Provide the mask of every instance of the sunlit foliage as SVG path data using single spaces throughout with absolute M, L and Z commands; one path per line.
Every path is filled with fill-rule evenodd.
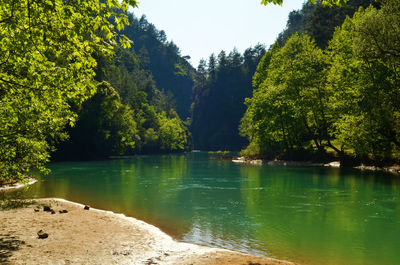
M 400 86 L 400 59 L 400 17 L 400 0 L 390 1 L 380 1 L 380 9 L 371 6 L 365 9 L 361 8 L 352 18 L 348 17 L 341 27 L 337 28 L 326 50 L 319 50 L 308 36 L 295 34 L 288 39 L 283 47 L 273 46 L 262 59 L 254 76 L 253 82 L 256 88 L 252 98 L 245 100 L 248 108 L 241 124 L 241 132 L 249 138 L 250 144 L 243 153 L 247 155 L 256 155 L 289 151 L 298 148 L 309 148 L 323 152 L 333 150 L 341 156 L 345 153 L 353 155 L 362 160 L 389 163 L 394 158 L 398 158 L 400 143 Z
M 129 5 L 136 6 L 136 1 L 132 0 L 115 1 L 45 0 L 38 1 L 26 0 L 0 0 L 0 178 L 22 178 L 33 166 L 44 170 L 43 165 L 49 159 L 50 139 L 64 137 L 63 128 L 68 124 L 74 124 L 77 115 L 70 109 L 70 103 L 79 105 L 96 91 L 93 79 L 96 62 L 92 55 L 94 51 L 110 57 L 113 53 L 113 48 L 117 41 L 127 48 L 130 43 L 126 37 L 117 35 L 109 19 L 113 16 L 117 28 L 121 29 L 128 23 L 126 15 L 118 10 L 126 11 Z
M 321 1 L 324 5 L 333 6 L 342 6 L 346 4 L 348 0 L 321 0 Z M 263 0 L 260 2 L 264 5 L 266 5 L 270 3 L 275 4 L 281 5 L 283 4 L 283 0 Z M 318 0 L 307 0 L 310 2 L 315 4 Z

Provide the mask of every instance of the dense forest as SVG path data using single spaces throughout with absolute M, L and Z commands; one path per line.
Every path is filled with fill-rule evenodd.
M 309 2 L 304 2 L 302 9 L 293 11 L 289 13 L 287 24 L 286 28 L 278 35 L 277 41 L 281 47 L 282 47 L 291 36 L 296 33 L 301 34 L 306 34 L 311 37 L 319 48 L 325 49 L 332 37 L 336 27 L 341 26 L 347 16 L 351 16 L 361 7 L 365 8 L 372 4 L 373 0 L 349 0 L 344 6 L 327 6 L 318 1 L 314 4 Z
M 185 121 L 190 115 L 190 108 L 192 101 L 192 90 L 196 73 L 195 69 L 191 65 L 187 60 L 190 59 L 190 56 L 182 56 L 178 47 L 171 41 L 167 41 L 167 35 L 163 30 L 159 30 L 152 24 L 148 22 L 144 15 L 139 19 L 135 18 L 132 14 L 128 14 L 129 26 L 124 28 L 123 33 L 131 39 L 134 44 L 130 50 L 137 55 L 142 66 L 151 73 L 156 85 L 160 91 L 164 93 L 167 98 L 168 102 L 177 112 L 180 117 Z
M 165 33 L 159 31 L 143 17 L 139 20 L 127 12 L 129 6 L 136 6 L 138 2 L 131 0 L 102 2 L 91 0 L 82 5 L 80 1 L 2 1 L 0 12 L 0 119 L 2 125 L 0 129 L 0 175 L 2 179 L 22 179 L 34 167 L 46 173 L 45 164 L 51 159 L 82 159 L 105 158 L 113 155 L 181 151 L 189 148 L 189 132 L 178 114 L 187 119 L 191 102 L 193 78 L 195 71 L 180 53 L 176 45 L 166 40 Z
M 248 143 L 246 139 L 240 136 L 238 129 L 240 120 L 245 111 L 244 99 L 252 95 L 252 89 L 251 80 L 259 61 L 265 52 L 264 46 L 258 45 L 253 48 L 247 49 L 242 56 L 236 49 L 227 54 L 222 50 L 217 57 L 211 55 L 207 64 L 204 60 L 200 62 L 198 69 L 198 74 L 194 91 L 194 102 L 192 108 L 192 120 L 191 129 L 193 136 L 194 148 L 202 150 L 240 150 Z
M 79 119 L 74 127 L 68 129 L 69 133 L 69 140 L 61 142 L 57 147 L 57 151 L 53 155 L 53 159 L 64 160 L 74 160 L 104 158 L 111 156 L 180 151 L 188 149 L 189 132 L 180 117 L 187 118 L 192 98 L 193 79 L 196 73 L 186 59 L 181 56 L 179 50 L 175 44 L 167 41 L 165 33 L 156 29 L 154 25 L 148 22 L 145 17 L 138 19 L 131 13 L 126 13 L 130 25 L 125 27 L 122 33 L 134 42 L 130 49 L 124 49 L 118 45 L 115 49 L 115 54 L 112 58 L 96 55 L 97 66 L 95 79 L 99 84 L 96 94 L 79 107 L 78 114 Z
M 265 59 L 260 63 L 259 70 L 255 73 L 256 68 L 265 52 L 263 45 L 257 45 L 256 47 L 247 49 L 242 56 L 235 50 L 228 54 L 223 51 L 216 57 L 212 54 L 207 62 L 202 61 L 198 67 L 198 77 L 194 91 L 194 101 L 192 111 L 192 124 L 190 128 L 193 136 L 194 148 L 202 150 L 241 150 L 248 144 L 248 140 L 240 136 L 238 127 L 246 109 L 243 104 L 246 98 L 251 97 L 253 90 L 252 81 L 253 75 L 255 80 L 261 78 L 265 73 Z M 325 5 L 320 2 L 315 4 L 308 2 L 304 4 L 301 10 L 294 10 L 289 14 L 286 28 L 277 37 L 277 45 L 283 46 L 290 37 L 296 33 L 309 35 L 315 42 L 318 47 L 325 48 L 332 37 L 336 27 L 341 25 L 347 16 L 352 16 L 359 8 L 368 6 L 371 2 L 370 0 L 352 0 L 342 7 Z M 257 87 L 259 81 L 254 81 L 253 86 Z
M 247 110 L 241 124 L 241 133 L 249 138 L 250 144 L 242 153 L 251 156 L 273 156 L 298 153 L 302 150 L 321 153 L 331 151 L 340 156 L 349 155 L 357 158 L 364 162 L 383 163 L 390 163 L 398 158 L 400 130 L 399 121 L 400 48 L 400 1 L 384 1 L 377 7 L 360 8 L 352 17 L 347 17 L 342 25 L 336 28 L 332 38 L 325 49 L 320 48 L 310 35 L 294 33 L 281 48 L 277 43 L 264 55 L 253 79 L 255 89 L 252 97 L 246 100 Z

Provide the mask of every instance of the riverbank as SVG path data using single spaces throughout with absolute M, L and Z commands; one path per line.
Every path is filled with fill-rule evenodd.
M 318 163 L 306 161 L 295 161 L 275 160 L 253 159 L 248 158 L 244 157 L 236 157 L 231 160 L 235 163 L 240 163 L 254 165 L 261 165 L 278 166 L 301 167 L 325 167 L 338 168 L 342 167 L 341 162 L 339 161 L 332 161 L 328 163 Z M 370 166 L 365 165 L 361 165 L 352 167 L 353 168 L 358 169 L 362 171 L 380 171 L 400 175 L 400 165 L 395 165 L 386 167 Z
M 23 182 L 17 181 L 12 181 L 5 183 L 0 183 L 0 192 L 4 192 L 17 190 L 33 184 L 37 182 L 37 180 L 31 177 L 27 178 L 27 181 Z
M 265 264 L 272 265 L 293 263 L 262 257 L 257 257 L 237 252 L 176 241 L 156 227 L 136 219 L 106 211 L 94 209 L 84 210 L 84 205 L 79 204 L 60 199 L 39 199 L 36 204 L 23 208 L 14 209 L 0 212 L 0 263 L 19 264 L 157 264 L 192 264 L 196 265 L 215 264 Z M 41 230 L 49 235 L 46 239 L 39 239 L 37 233 Z M 54 214 L 49 211 L 43 211 L 43 205 L 49 205 Z
M 305 167 L 335 167 L 337 168 L 341 166 L 340 161 L 334 161 L 327 163 L 320 163 L 304 161 L 295 161 L 275 160 L 253 159 L 248 158 L 244 157 L 237 157 L 232 159 L 232 162 L 236 163 L 240 163 L 256 165 L 260 165 L 279 166 L 284 166 Z

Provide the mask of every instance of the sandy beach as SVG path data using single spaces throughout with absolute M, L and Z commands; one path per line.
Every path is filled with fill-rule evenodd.
M 289 262 L 262 257 L 256 257 L 237 252 L 176 241 L 156 227 L 139 220 L 110 212 L 94 209 L 84 210 L 84 205 L 74 203 L 60 199 L 39 199 L 36 204 L 23 208 L 0 211 L 0 264 L 144 264 L 148 265 L 153 264 L 258 264 L 274 265 L 279 264 L 294 264 Z M 38 230 L 42 230 L 49 235 L 44 239 L 38 239 Z M 55 213 L 43 211 L 43 205 L 49 205 Z M 68 213 L 59 213 L 65 209 Z

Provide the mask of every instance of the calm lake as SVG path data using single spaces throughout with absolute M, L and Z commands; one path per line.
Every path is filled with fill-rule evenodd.
M 25 195 L 29 197 L 57 197 L 86 204 L 98 208 L 126 214 L 153 224 L 179 240 L 232 249 L 253 254 L 261 254 L 305 264 L 400 264 L 400 178 L 381 173 L 367 173 L 349 169 L 307 168 L 241 165 L 230 162 L 210 159 L 207 153 L 189 153 L 185 154 L 154 156 L 143 156 L 105 161 L 56 163 L 50 165 L 52 173 L 39 179 Z

